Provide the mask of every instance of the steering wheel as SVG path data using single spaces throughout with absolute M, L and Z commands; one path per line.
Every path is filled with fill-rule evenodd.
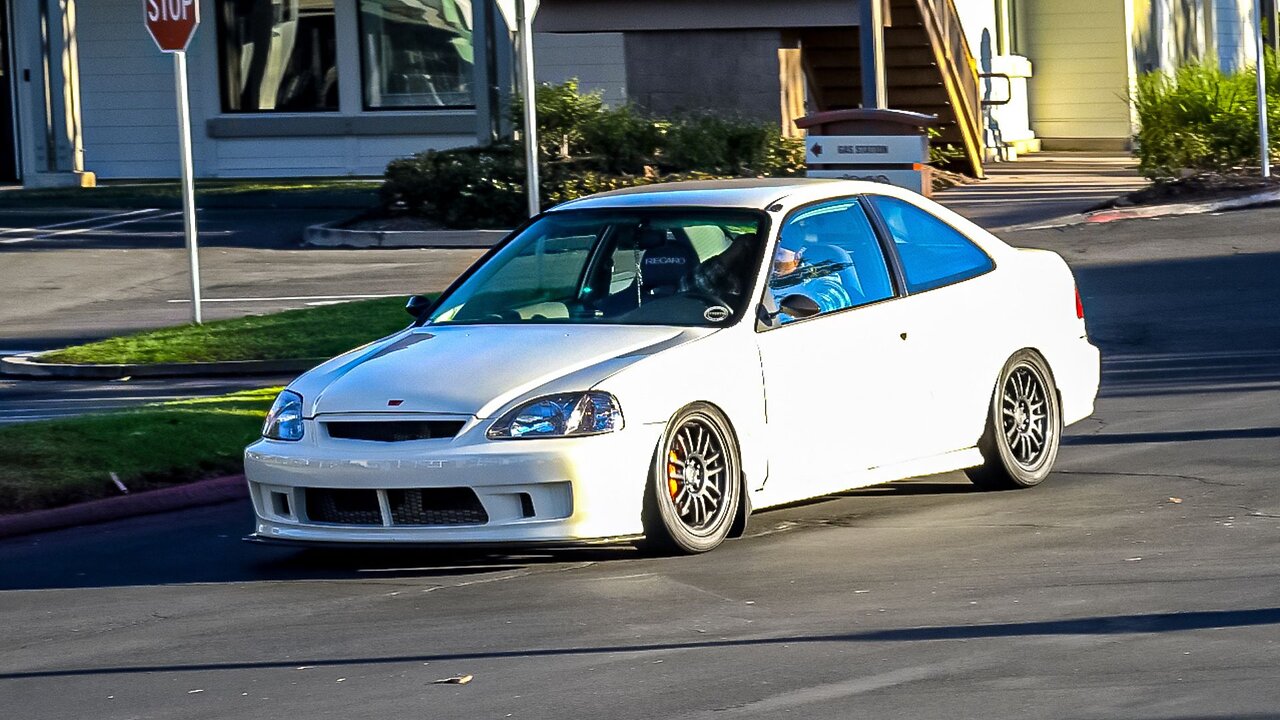
M 522 317 L 516 310 L 507 309 L 499 312 L 494 312 L 485 314 L 482 319 L 488 321 L 496 321 L 504 323 L 510 323 L 522 321 Z

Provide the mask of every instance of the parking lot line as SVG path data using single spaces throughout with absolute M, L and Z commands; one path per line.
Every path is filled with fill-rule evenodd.
M 159 209 L 149 208 L 144 209 L 98 215 L 62 222 L 32 227 L 0 228 L 0 236 L 21 233 L 41 233 L 51 230 L 118 218 L 127 217 L 147 213 L 154 213 Z
M 8 237 L 0 238 L 0 244 L 13 244 L 100 231 L 108 229 L 151 220 L 159 220 L 181 215 L 181 211 L 175 211 L 156 215 L 160 209 L 147 209 L 114 214 L 90 219 L 94 221 L 110 220 L 114 218 L 128 218 L 102 224 L 95 224 L 50 232 L 44 232 L 60 226 L 65 228 L 71 225 L 83 223 L 84 221 L 56 224 L 32 229 L 11 229 L 16 231 L 27 230 L 39 233 L 39 234 L 20 237 Z

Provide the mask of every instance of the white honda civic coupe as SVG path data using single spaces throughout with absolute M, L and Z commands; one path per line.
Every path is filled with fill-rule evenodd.
M 812 180 L 748 180 L 668 184 L 606 193 L 562 204 L 526 224 L 489 252 L 434 301 L 411 300 L 412 326 L 331 360 L 298 378 L 275 400 L 260 439 L 245 450 L 246 473 L 257 517 L 252 540 L 319 545 L 556 545 L 629 541 L 673 552 L 705 552 L 742 531 L 751 511 L 909 477 L 961 470 L 981 489 L 1033 487 L 1050 474 L 1064 426 L 1091 415 L 1099 381 L 1099 352 L 1088 340 L 1078 292 L 1067 264 L 1053 252 L 1012 248 L 964 218 L 916 194 L 874 183 Z

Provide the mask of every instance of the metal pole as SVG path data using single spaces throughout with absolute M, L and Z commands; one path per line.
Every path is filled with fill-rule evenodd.
M 1269 149 L 1266 85 L 1265 76 L 1265 50 L 1263 42 L 1262 24 L 1263 20 L 1261 0 L 1255 0 L 1254 6 L 1257 91 L 1258 118 L 1259 124 L 1259 145 L 1262 177 L 1269 178 L 1271 173 Z
M 193 176 L 192 143 L 190 125 L 186 59 L 185 51 L 173 52 L 174 60 L 180 145 L 180 157 L 182 189 L 184 234 L 189 263 L 192 306 L 192 321 L 196 324 L 202 324 L 198 246 Z
M 536 125 L 536 89 L 534 77 L 532 17 L 527 12 L 525 0 L 516 0 L 516 9 L 518 30 L 517 39 L 519 45 L 521 94 L 523 98 L 523 115 L 525 147 L 525 158 L 527 170 L 527 189 L 529 217 L 536 216 L 540 211 L 538 152 L 538 141 Z
M 882 0 L 861 0 L 860 5 L 860 57 L 862 93 L 862 107 L 867 108 L 886 109 L 887 103 L 884 58 L 884 40 L 883 36 L 884 20 Z

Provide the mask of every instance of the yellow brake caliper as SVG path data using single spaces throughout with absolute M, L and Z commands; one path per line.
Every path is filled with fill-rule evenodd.
M 678 462 L 678 457 L 675 451 L 671 450 L 668 456 L 668 487 L 670 495 L 674 500 L 679 490 L 680 473 L 679 469 L 675 463 Z

